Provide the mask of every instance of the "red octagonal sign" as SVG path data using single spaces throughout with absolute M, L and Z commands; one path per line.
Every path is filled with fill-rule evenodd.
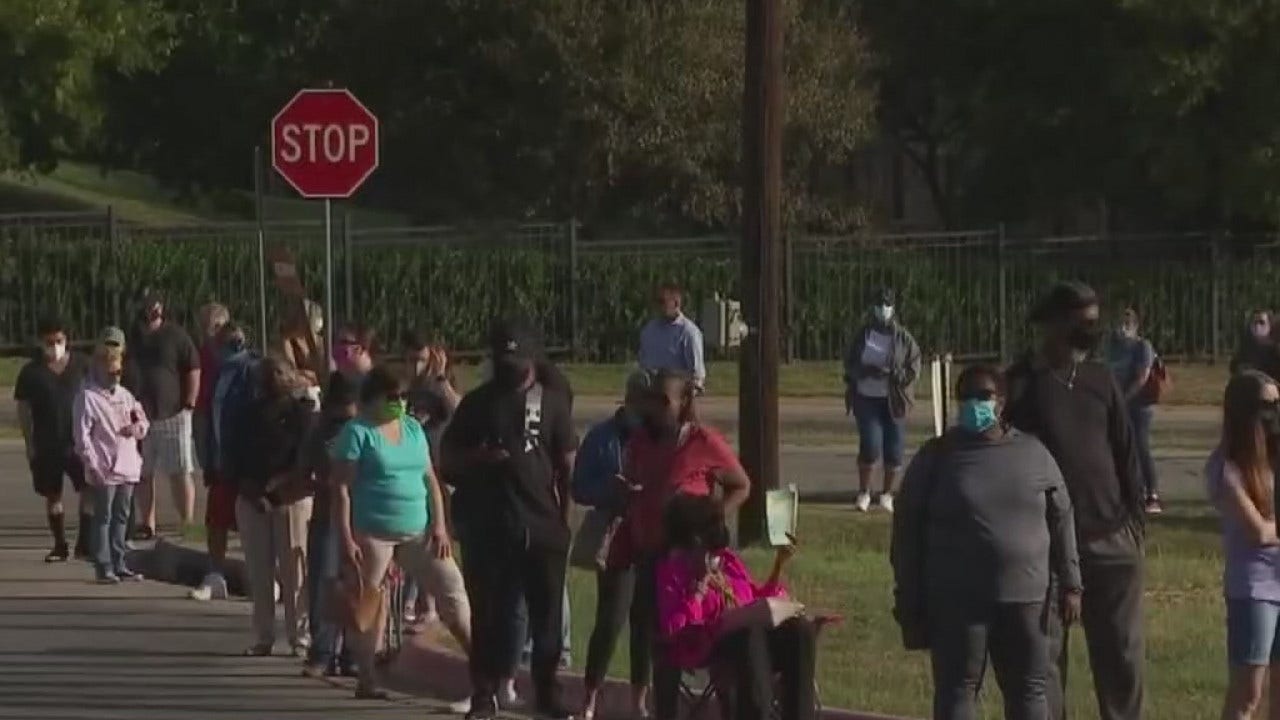
M 296 94 L 273 118 L 271 145 L 273 167 L 305 198 L 345 198 L 351 196 L 379 164 L 379 132 L 377 118 L 347 89 L 304 89 Z

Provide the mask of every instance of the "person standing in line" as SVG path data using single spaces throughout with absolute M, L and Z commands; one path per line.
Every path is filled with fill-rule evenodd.
M 225 559 L 228 529 L 211 520 L 221 500 L 214 496 L 219 492 L 218 461 L 216 451 L 213 406 L 214 389 L 220 375 L 224 344 L 222 338 L 223 329 L 231 322 L 227 307 L 217 303 L 208 303 L 199 310 L 198 317 L 202 341 L 199 348 L 201 374 L 195 410 L 193 416 L 193 436 L 197 458 L 206 492 L 206 545 L 210 560 L 210 568 L 200 585 L 191 591 L 190 597 L 198 600 L 227 599 L 226 581 L 220 572 Z
M 314 677 L 338 675 L 353 676 L 356 670 L 351 644 L 344 635 L 344 628 L 332 620 L 341 559 L 340 543 L 337 530 L 332 521 L 331 451 L 342 429 L 358 414 L 358 399 L 354 389 L 339 382 L 324 396 L 319 420 L 308 434 L 299 459 L 299 474 L 314 487 L 312 514 L 307 530 L 308 588 L 311 645 L 303 674 Z
M 93 554 L 96 576 L 99 583 L 116 584 L 124 580 L 141 580 L 142 576 L 129 568 L 126 562 L 128 549 L 126 535 L 134 488 L 141 479 L 142 459 L 137 442 L 146 436 L 148 423 L 143 407 L 129 391 L 120 386 L 123 367 L 122 332 L 110 327 L 95 350 L 93 366 L 74 403 L 73 414 L 75 450 L 84 465 L 87 481 L 94 494 Z
M 509 671 L 510 655 L 523 638 L 515 637 L 512 620 L 522 595 L 527 603 L 534 642 L 531 664 L 537 717 L 559 720 L 572 717 L 562 706 L 557 669 L 562 649 L 563 599 L 569 541 L 569 485 L 577 444 L 572 425 L 570 394 L 555 383 L 544 383 L 537 364 L 544 359 L 540 334 L 523 320 L 495 321 L 490 333 L 493 378 L 465 395 L 444 435 L 442 456 L 445 477 L 458 489 L 453 498 L 463 539 L 465 581 L 473 612 L 473 642 L 470 656 L 473 696 L 468 718 L 488 720 L 498 715 L 497 692 Z
M 636 615 L 646 619 L 643 624 L 651 634 L 657 630 L 657 586 L 656 567 L 666 548 L 663 518 L 668 502 L 677 495 L 713 495 L 718 488 L 724 517 L 734 515 L 750 493 L 750 480 L 732 448 L 717 430 L 701 421 L 698 411 L 697 391 L 692 377 L 678 370 L 657 372 L 641 406 L 642 429 L 628 436 L 623 473 L 630 493 L 624 518 L 609 552 L 608 568 L 635 568 L 637 589 L 633 600 L 641 606 Z M 677 715 L 680 670 L 655 652 L 653 674 L 654 711 L 658 720 L 673 720 Z M 650 635 L 649 645 L 655 643 L 656 635 Z
M 1160 501 L 1158 478 L 1150 443 L 1151 427 L 1155 412 L 1154 400 L 1145 392 L 1157 359 L 1153 345 L 1141 335 L 1140 317 L 1135 307 L 1127 306 L 1122 313 L 1120 321 L 1107 346 L 1107 361 L 1126 400 L 1146 489 L 1146 512 L 1150 515 L 1162 514 L 1163 509 Z
M 1242 331 L 1237 348 L 1229 364 L 1229 370 L 1232 375 L 1250 369 L 1259 371 L 1270 377 L 1280 379 L 1280 350 L 1275 341 L 1274 314 L 1269 310 L 1254 310 Z
M 870 320 L 860 328 L 844 357 L 844 379 L 846 387 L 846 412 L 853 415 L 859 435 L 858 479 L 860 484 L 854 507 L 865 513 L 872 505 L 871 480 L 877 465 L 883 465 L 883 488 L 877 502 L 884 511 L 892 512 L 898 474 L 904 460 L 906 425 L 909 413 L 914 404 L 914 388 L 921 371 L 921 352 L 916 340 L 899 321 L 895 309 L 895 296 L 891 289 L 882 289 L 875 297 L 869 312 Z
M 647 698 L 651 673 L 651 635 L 647 624 L 651 619 L 641 616 L 642 604 L 634 600 L 637 589 L 634 567 L 605 567 L 596 570 L 597 602 L 594 626 L 589 640 L 584 678 L 585 696 L 582 720 L 592 720 L 595 716 L 599 693 L 614 652 L 623 623 L 630 620 L 630 677 L 632 693 L 632 717 L 638 719 L 647 716 Z M 624 450 L 630 437 L 640 426 L 640 407 L 649 388 L 651 377 L 644 371 L 635 371 L 628 378 L 622 407 L 610 418 L 592 427 L 584 438 L 576 459 L 573 476 L 572 491 L 574 502 L 612 520 L 624 516 L 630 491 L 623 480 Z
M 66 327 L 60 319 L 48 318 L 40 322 L 37 330 L 40 346 L 40 355 L 23 366 L 16 380 L 14 391 L 19 423 L 35 492 L 45 499 L 47 523 L 54 545 L 45 558 L 45 562 L 60 562 L 68 560 L 71 554 L 66 538 L 63 498 L 65 476 L 79 495 L 79 523 L 74 550 L 75 558 L 89 558 L 89 536 L 93 513 L 90 494 L 86 493 L 83 465 L 73 448 L 72 404 L 86 373 L 87 365 L 82 358 L 68 350 Z
M 699 393 L 705 390 L 706 376 L 703 335 L 699 327 L 682 312 L 682 292 L 679 286 L 668 282 L 657 289 L 655 297 L 655 315 L 643 327 L 640 334 L 638 361 L 640 368 L 647 371 L 675 370 L 690 374 Z
M 908 465 L 894 520 L 890 554 L 895 576 L 895 614 L 910 650 L 926 644 L 931 653 L 934 684 L 933 717 L 938 720 L 972 720 L 978 716 L 975 705 L 989 655 L 1004 702 L 1004 717 L 1009 720 L 1043 720 L 1048 714 L 1045 686 L 1049 661 L 1048 638 L 1043 621 L 1052 570 L 1060 579 L 1063 622 L 1071 625 L 1080 614 L 1081 581 L 1071 503 L 1057 463 L 1036 437 L 1007 429 L 998 421 L 1005 398 L 1002 375 L 995 367 L 980 365 L 967 367 L 957 380 L 958 426 L 927 443 Z
M 309 299 L 291 297 L 286 300 L 285 315 L 280 327 L 281 344 L 280 349 L 281 355 L 297 369 L 308 397 L 318 403 L 320 383 L 328 375 L 328 364 L 325 359 L 323 334 L 324 326 L 324 313 L 320 305 Z
M 452 543 L 444 517 L 441 489 L 432 469 L 428 442 L 420 424 L 406 412 L 407 382 L 386 367 L 374 367 L 366 374 L 359 390 L 360 414 L 342 428 L 331 449 L 332 517 L 348 568 L 356 574 L 361 597 L 374 592 L 379 600 L 377 616 L 365 627 L 350 632 L 357 655 L 358 678 L 355 695 L 359 698 L 384 697 L 376 684 L 374 661 L 377 644 L 385 625 L 387 605 L 382 588 L 393 559 L 426 587 L 429 563 L 452 556 Z
M 373 330 L 357 324 L 349 324 L 338 331 L 334 338 L 334 363 L 335 371 L 329 376 L 328 387 L 332 387 L 334 383 L 348 383 L 357 395 L 364 378 L 374 366 L 374 357 L 377 351 L 377 336 Z
M 275 643 L 275 587 L 278 580 L 285 619 L 285 633 L 294 657 L 305 657 L 309 648 L 306 558 L 308 523 L 312 514 L 311 482 L 298 482 L 296 471 L 303 442 L 312 427 L 314 412 L 308 400 L 298 400 L 293 391 L 303 383 L 294 370 L 283 358 L 269 357 L 257 365 L 259 389 L 255 400 L 246 406 L 247 411 L 234 420 L 245 436 L 241 445 L 246 452 L 237 477 L 236 523 L 243 543 L 253 608 L 252 620 L 254 643 L 244 654 L 251 656 L 270 656 Z
M 1098 295 L 1086 285 L 1073 282 L 1054 285 L 1034 308 L 1029 320 L 1039 328 L 1042 341 L 1038 349 L 1015 362 L 1007 371 L 1009 398 L 1004 415 L 1013 428 L 1037 436 L 1057 461 L 1072 499 L 1083 583 L 1082 616 L 1099 715 L 1102 720 L 1136 720 L 1143 715 L 1145 652 L 1143 603 L 1145 490 L 1125 399 L 1106 365 L 1088 360 L 1101 338 Z M 1051 659 L 1047 690 L 1051 719 L 1066 718 L 1065 694 L 1068 642 L 1060 611 L 1055 607 L 1048 613 Z M 1048 599 L 1056 606 L 1056 591 Z
M 198 399 L 201 372 L 198 352 L 190 336 L 182 327 L 166 319 L 163 298 L 154 291 L 144 295 L 141 319 L 136 337 L 127 348 L 126 362 L 134 366 L 133 371 L 126 374 L 126 380 L 134 379 L 139 385 L 128 388 L 141 400 L 152 425 L 142 445 L 144 461 L 143 478 L 138 490 L 136 508 L 143 521 L 136 529 L 135 539 L 147 540 L 154 537 L 156 530 L 156 499 L 155 480 L 157 476 L 168 477 L 182 529 L 191 524 L 195 513 L 193 414 Z
M 1223 580 L 1226 609 L 1227 653 L 1230 668 L 1222 715 L 1223 720 L 1250 720 L 1260 706 L 1268 680 L 1268 672 L 1280 668 L 1280 574 L 1280 541 L 1277 537 L 1274 501 L 1274 469 L 1276 441 L 1280 439 L 1280 393 L 1276 381 L 1257 371 L 1247 370 L 1232 377 L 1224 393 L 1222 440 L 1206 462 L 1205 475 L 1208 496 L 1221 515 L 1224 566 Z M 1280 710 L 1280 679 L 1271 675 L 1271 718 Z

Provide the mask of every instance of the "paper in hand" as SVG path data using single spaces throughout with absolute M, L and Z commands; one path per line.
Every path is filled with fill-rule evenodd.
M 768 537 L 770 545 L 774 547 L 781 547 L 791 544 L 790 536 L 795 536 L 797 527 L 799 498 L 797 489 L 795 484 L 791 484 L 783 489 L 773 490 L 766 492 L 766 517 Z

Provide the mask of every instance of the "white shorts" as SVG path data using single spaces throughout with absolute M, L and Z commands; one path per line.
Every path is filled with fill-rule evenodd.
M 195 455 L 191 411 L 183 410 L 173 417 L 152 423 L 142 445 L 144 469 L 144 475 L 150 476 L 161 475 L 165 476 L 188 475 L 195 471 Z

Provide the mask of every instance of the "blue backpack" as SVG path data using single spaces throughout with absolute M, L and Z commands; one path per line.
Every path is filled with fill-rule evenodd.
M 216 450 L 212 456 L 218 460 L 219 471 L 226 477 L 235 478 L 239 475 L 239 460 L 245 456 L 248 440 L 244 433 L 246 416 L 257 400 L 259 393 L 258 370 L 262 357 L 253 351 L 244 351 L 233 356 L 223 364 L 215 385 L 212 409 Z

